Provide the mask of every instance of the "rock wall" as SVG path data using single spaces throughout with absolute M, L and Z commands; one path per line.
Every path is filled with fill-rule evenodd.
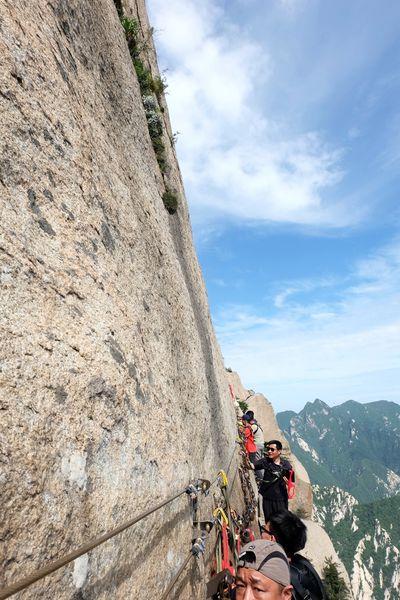
M 273 439 L 280 439 L 284 448 L 283 452 L 293 466 L 296 472 L 296 495 L 294 499 L 290 501 L 290 509 L 298 513 L 305 518 L 311 517 L 312 511 L 312 487 L 307 472 L 301 463 L 291 451 L 290 446 L 281 430 L 279 429 L 272 404 L 263 395 L 244 388 L 238 374 L 234 372 L 227 372 L 227 376 L 235 397 L 239 400 L 245 401 L 248 405 L 250 410 L 254 411 L 257 420 L 260 424 L 263 430 L 265 441 Z
M 193 246 L 187 206 L 170 134 L 167 110 L 163 114 L 168 170 L 161 174 L 150 139 L 139 86 L 113 0 L 0 0 L 1 208 L 1 373 L 0 412 L 1 416 L 0 473 L 2 509 L 0 519 L 0 586 L 9 584 L 185 487 L 193 477 L 212 477 L 228 463 L 235 443 L 235 415 L 210 317 L 204 285 Z M 137 597 L 145 588 L 147 597 L 158 597 L 178 569 L 190 547 L 191 533 L 185 496 L 154 515 L 22 593 L 18 598 L 96 599 Z M 149 45 L 146 59 L 155 76 L 158 71 L 143 1 L 127 0 L 117 5 L 140 22 Z M 193 561 L 176 593 L 181 598 L 202 597 L 198 584 L 200 564 Z M 168 214 L 161 199 L 167 185 L 177 191 L 181 201 L 176 215 Z
M 304 521 L 307 527 L 307 544 L 302 554 L 312 561 L 313 565 L 320 574 L 322 572 L 326 558 L 332 558 L 335 564 L 337 564 L 340 575 L 344 578 L 349 590 L 351 590 L 350 579 L 345 567 L 339 557 L 327 532 L 317 523 L 308 519 Z

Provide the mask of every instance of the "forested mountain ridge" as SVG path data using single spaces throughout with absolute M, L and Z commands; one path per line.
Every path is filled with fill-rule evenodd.
M 330 407 L 322 401 L 318 399 L 313 402 L 307 403 L 301 412 L 286 411 L 277 414 L 278 423 L 288 438 L 295 452 L 306 467 L 312 482 L 325 486 L 336 486 L 349 492 L 362 503 L 397 494 L 400 490 L 400 406 L 393 402 L 381 401 L 363 404 L 350 400 L 338 406 Z
M 328 533 L 341 559 L 350 575 L 354 597 L 364 600 L 398 600 L 400 596 L 400 563 L 399 559 L 400 523 L 398 517 L 400 509 L 400 494 L 367 504 L 360 504 L 353 496 L 336 487 L 321 487 L 317 485 L 313 487 L 314 495 L 314 510 L 313 517 Z
M 298 413 L 288 411 L 277 414 L 278 423 L 288 438 L 292 447 L 306 468 L 313 484 L 314 500 L 313 518 L 326 529 L 339 555 L 350 575 L 354 598 L 365 600 L 399 600 L 400 576 L 399 552 L 400 532 L 398 517 L 400 505 L 400 407 L 397 403 L 383 401 L 361 404 L 351 400 L 333 408 L 318 399 L 309 403 Z

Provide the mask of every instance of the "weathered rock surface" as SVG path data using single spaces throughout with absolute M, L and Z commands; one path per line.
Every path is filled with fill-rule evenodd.
M 278 426 L 273 407 L 264 395 L 245 389 L 242 384 L 239 375 L 234 372 L 227 372 L 228 379 L 236 399 L 244 401 L 248 404 L 250 410 L 254 411 L 256 419 L 260 424 L 263 430 L 265 441 L 273 439 L 277 439 L 281 441 L 283 445 L 285 455 L 292 464 L 296 473 L 296 495 L 294 499 L 290 501 L 290 509 L 298 513 L 303 517 L 310 517 L 312 513 L 312 489 L 308 475 L 302 464 L 291 451 L 288 443 L 284 435 Z
M 1 303 L 1 445 L 0 585 L 7 585 L 185 487 L 193 477 L 212 477 L 229 462 L 236 437 L 235 418 L 220 352 L 211 323 L 205 290 L 195 252 L 179 170 L 168 134 L 164 136 L 169 167 L 162 177 L 150 140 L 138 83 L 114 3 L 110 0 L 12 0 L 0 0 L 0 73 Z M 19 598 L 95 599 L 139 597 L 144 588 L 148 597 L 158 597 L 179 568 L 190 547 L 191 534 L 186 497 L 182 497 L 158 513 L 22 593 Z M 181 598 L 201 597 L 197 574 L 202 565 L 193 561 L 176 593 Z M 161 202 L 166 183 L 181 195 L 177 215 L 169 215 Z M 122 7 L 148 28 L 144 1 L 125 0 Z M 156 75 L 156 58 L 150 41 L 148 59 Z M 168 113 L 163 113 L 166 131 L 170 132 Z
M 337 566 L 340 574 L 348 585 L 349 591 L 351 590 L 350 581 L 347 571 L 338 556 L 330 538 L 324 529 L 317 523 L 308 519 L 303 521 L 307 527 L 307 542 L 306 546 L 302 552 L 302 554 L 311 560 L 315 568 L 321 576 L 326 558 L 331 558 Z

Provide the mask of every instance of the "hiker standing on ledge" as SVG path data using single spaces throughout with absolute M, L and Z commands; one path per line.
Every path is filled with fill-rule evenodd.
M 254 416 L 254 412 L 249 410 L 244 415 L 248 420 L 251 426 L 253 433 L 254 438 L 254 442 L 257 448 L 257 457 L 256 455 L 257 460 L 263 459 L 264 445 L 264 440 L 263 429 L 257 421 Z
M 250 417 L 245 414 L 242 418 L 243 429 L 245 441 L 245 448 L 249 458 L 250 462 L 253 464 L 257 461 L 257 447 L 254 441 L 254 434 L 250 422 Z
M 253 432 L 254 442 L 257 448 L 256 455 L 254 462 L 263 458 L 264 446 L 264 438 L 263 431 L 261 427 L 254 417 L 254 411 L 248 410 L 244 416 L 248 419 Z M 263 470 L 255 470 L 255 476 L 257 484 L 260 483 L 263 477 Z
M 266 524 L 272 515 L 283 510 L 288 510 L 288 501 L 287 482 L 292 466 L 287 460 L 281 458 L 282 448 L 282 443 L 278 440 L 272 440 L 266 443 L 266 457 L 253 463 L 256 470 L 264 469 L 264 475 L 259 490 L 263 498 L 263 510 Z

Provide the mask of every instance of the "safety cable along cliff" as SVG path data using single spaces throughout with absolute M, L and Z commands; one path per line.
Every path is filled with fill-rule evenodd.
M 134 525 L 151 514 L 183 495 L 188 493 L 192 493 L 193 488 L 203 492 L 209 487 L 209 483 L 205 484 L 206 480 L 198 479 L 190 486 L 171 496 L 147 511 L 140 514 L 136 517 L 122 524 L 116 528 L 88 542 L 80 547 L 76 550 L 55 561 L 0 591 L 0 600 L 5 600 L 16 593 L 25 589 L 37 581 L 52 573 L 108 540 Z
M 84 544 L 74 551 L 55 561 L 14 583 L 0 590 L 0 600 L 4 600 L 25 589 L 37 581 L 54 572 L 100 545 L 125 530 L 131 527 L 143 519 L 185 494 L 190 496 L 194 493 L 206 493 L 212 485 L 218 481 L 221 472 L 220 470 L 211 483 L 207 480 L 198 478 L 200 479 L 195 480 L 182 490 L 169 497 L 165 500 L 114 529 Z M 235 453 L 236 445 L 233 450 L 228 464 L 227 473 L 231 466 Z M 188 559 L 182 567 L 183 570 L 188 561 Z M 193 555 L 191 553 L 188 558 Z

